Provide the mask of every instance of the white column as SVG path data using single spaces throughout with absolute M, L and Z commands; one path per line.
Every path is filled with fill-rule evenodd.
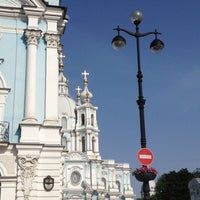
M 75 151 L 75 133 L 73 131 L 71 134 L 72 139 L 71 137 L 71 151 Z
M 31 122 L 35 122 L 37 121 L 36 116 L 36 68 L 37 62 L 36 64 L 37 58 L 37 48 L 38 42 L 40 38 L 41 34 L 41 30 L 32 30 L 26 29 L 24 33 L 25 37 L 26 37 L 27 47 L 27 54 L 26 73 L 26 82 L 25 101 L 24 120 L 25 121 Z
M 46 51 L 46 87 L 45 106 L 45 124 L 57 124 L 58 122 L 58 47 L 60 40 L 60 36 L 55 34 L 50 34 L 46 33 L 45 35 L 45 39 L 47 44 Z

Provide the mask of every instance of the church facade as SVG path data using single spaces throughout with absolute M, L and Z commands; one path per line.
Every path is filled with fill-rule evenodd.
M 75 199 L 79 200 L 94 199 L 125 199 L 129 200 L 134 199 L 134 192 L 130 182 L 131 169 L 128 163 L 117 163 L 113 160 L 105 160 L 101 158 L 99 146 L 99 131 L 97 119 L 97 107 L 92 104 L 92 94 L 89 90 L 88 72 L 83 71 L 83 90 L 77 87 L 77 100 L 72 99 L 69 93 L 68 81 L 64 74 L 64 69 L 61 38 L 65 31 L 68 20 L 66 16 L 68 8 L 60 7 L 60 0 L 0 0 L 0 7 L 0 200 L 56 200 Z

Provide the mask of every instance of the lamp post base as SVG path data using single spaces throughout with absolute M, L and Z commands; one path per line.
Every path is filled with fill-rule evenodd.
M 145 183 L 144 181 L 142 187 L 144 198 L 144 200 L 149 200 L 150 198 L 150 192 L 149 181 L 145 181 Z

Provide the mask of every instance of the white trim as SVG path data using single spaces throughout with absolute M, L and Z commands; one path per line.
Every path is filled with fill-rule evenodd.
M 5 88 L 3 89 L 7 88 L 7 86 L 4 78 L 0 70 L 0 89 Z M 1 86 L 2 86 L 2 87 L 1 88 Z
M 8 176 L 8 172 L 5 166 L 1 163 L 0 164 L 0 171 L 1 177 L 6 176 Z

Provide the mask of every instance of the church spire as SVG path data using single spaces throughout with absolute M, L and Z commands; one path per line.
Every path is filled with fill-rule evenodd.
M 88 90 L 88 81 L 87 76 L 90 74 L 86 72 L 86 70 L 84 70 L 84 72 L 82 74 L 84 77 L 84 89 L 82 93 L 81 94 L 81 99 L 83 103 L 89 103 L 91 98 L 93 97 L 92 93 Z
M 77 92 L 77 105 L 80 106 L 81 104 L 81 99 L 80 96 L 81 98 L 81 94 L 80 91 L 82 90 L 79 86 L 75 89 Z
M 59 58 L 58 56 L 59 62 L 59 95 L 69 96 L 68 95 L 68 81 L 66 77 L 64 75 L 64 65 L 63 58 L 65 58 L 65 55 L 63 55 L 62 50 L 59 53 Z

